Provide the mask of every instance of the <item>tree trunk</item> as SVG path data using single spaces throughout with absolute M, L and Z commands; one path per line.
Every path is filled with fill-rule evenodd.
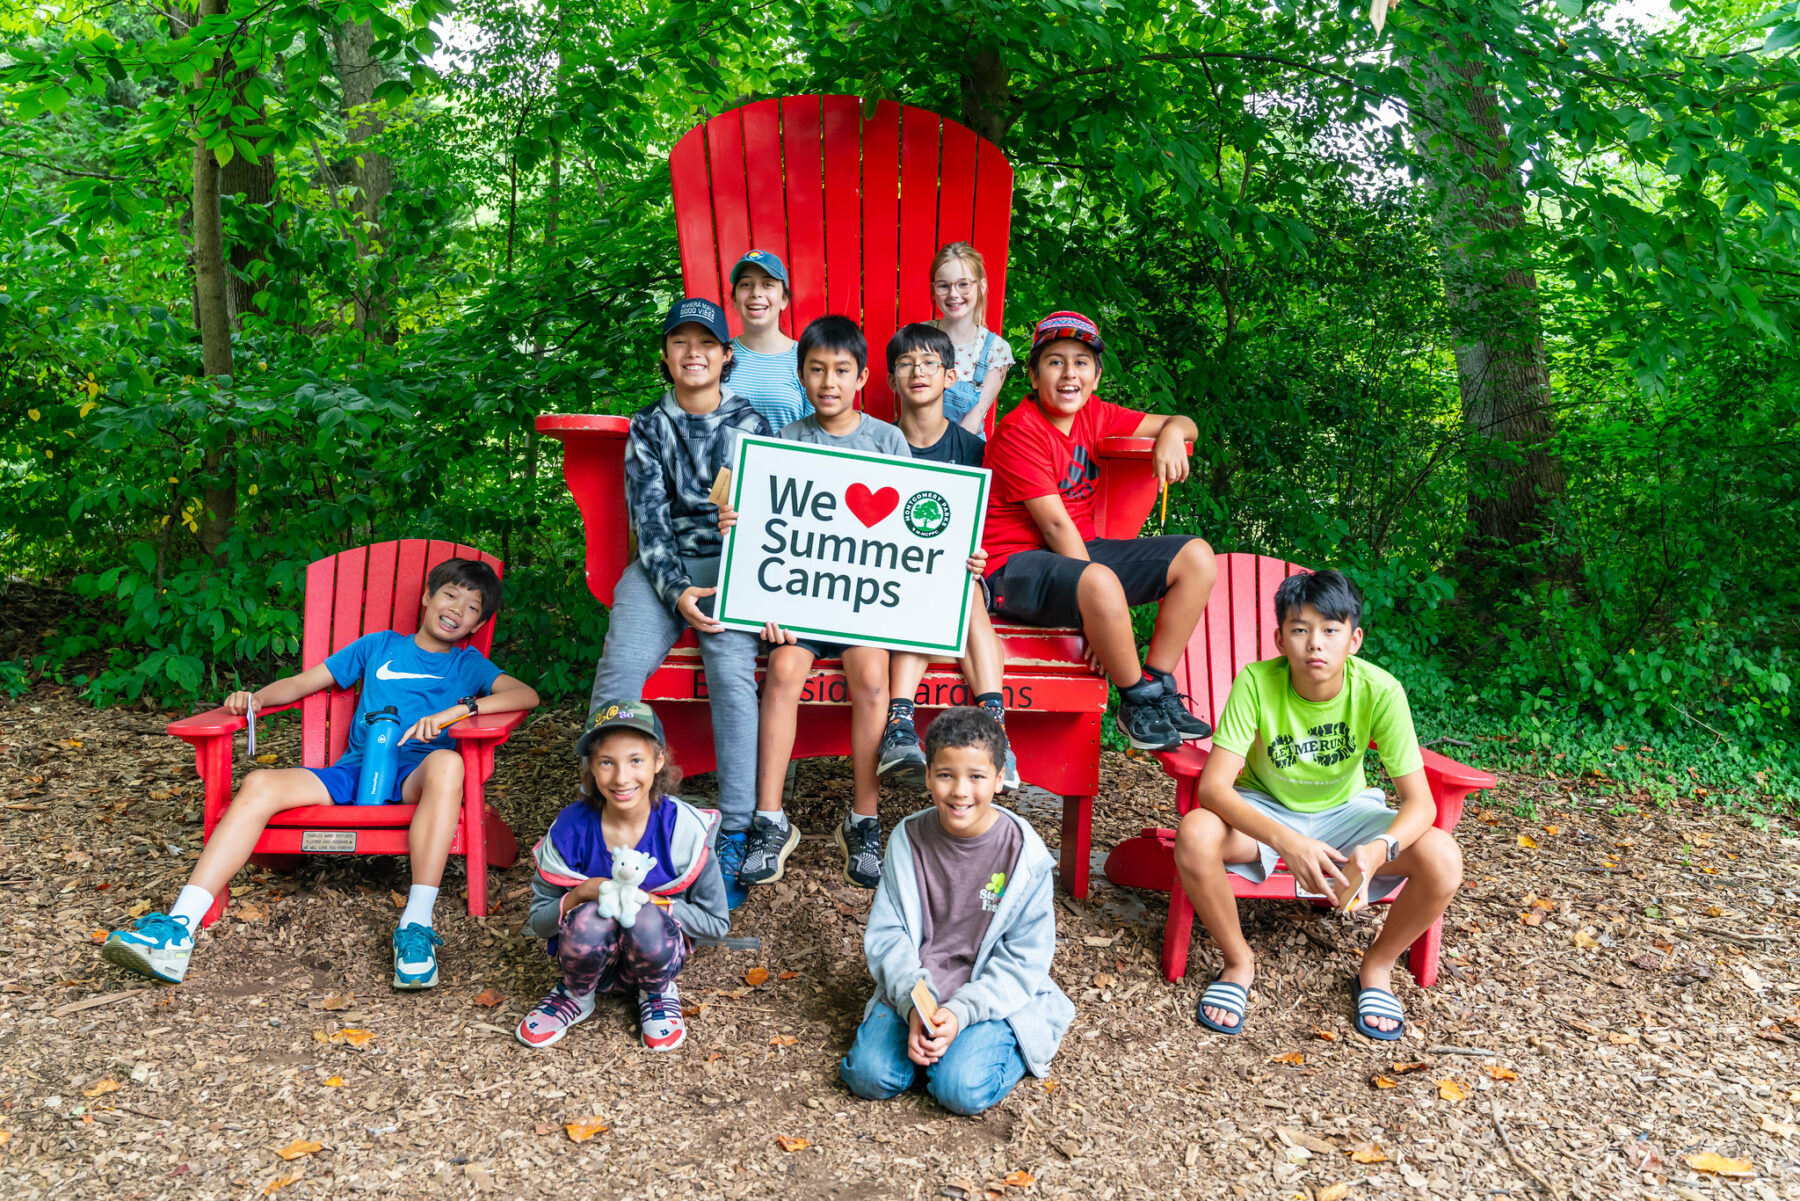
M 367 108 L 382 77 L 380 65 L 372 56 L 373 34 L 370 24 L 345 22 L 334 30 L 347 139 L 352 148 L 377 136 L 386 128 Z M 382 203 L 393 189 L 394 178 L 391 161 L 384 154 L 356 150 L 351 167 L 351 182 L 357 190 L 357 209 L 364 227 L 357 239 L 359 254 L 367 256 L 370 243 L 380 240 L 379 220 Z M 355 297 L 355 324 L 368 335 L 394 341 L 393 333 L 384 328 L 385 299 L 372 281 L 367 292 Z
M 245 313 L 264 311 L 258 300 L 266 281 L 251 272 L 252 264 L 267 259 L 271 232 L 269 224 L 275 176 L 273 155 L 265 155 L 255 160 L 239 154 L 221 170 L 219 184 L 221 195 L 237 197 L 239 212 L 229 250 L 230 271 L 227 276 L 227 310 L 233 329 L 240 330 Z
M 1011 123 L 1013 102 L 1010 86 L 1010 72 L 997 50 L 985 47 L 971 49 L 964 60 L 966 69 L 962 79 L 961 109 L 963 123 L 996 146 L 1004 149 L 1005 135 Z
M 231 377 L 233 365 L 220 202 L 220 171 L 215 153 L 196 135 L 192 161 L 193 185 L 192 189 L 195 320 L 202 340 L 203 373 L 209 377 Z M 203 548 L 211 555 L 227 539 L 235 516 L 236 495 L 229 438 L 206 453 L 203 472 L 209 481 L 202 489 L 203 510 L 199 534 Z M 226 0 L 199 0 L 198 16 L 200 20 L 226 12 Z
M 1547 448 L 1554 432 L 1535 273 L 1531 270 L 1517 170 L 1509 161 L 1507 131 L 1493 90 L 1479 81 L 1475 47 L 1465 47 L 1465 56 L 1454 64 L 1434 55 L 1431 73 L 1439 85 L 1426 93 L 1456 96 L 1457 104 L 1430 103 L 1422 106 L 1430 121 L 1455 132 L 1447 165 L 1448 188 L 1441 226 L 1443 280 L 1458 375 L 1464 429 L 1468 440 L 1469 526 L 1463 558 L 1477 569 L 1492 567 L 1497 554 L 1539 541 L 1547 534 L 1547 509 L 1566 488 L 1562 468 Z M 1499 587 L 1509 581 L 1484 570 L 1473 577 Z M 1459 124 L 1457 108 L 1466 115 L 1473 130 Z

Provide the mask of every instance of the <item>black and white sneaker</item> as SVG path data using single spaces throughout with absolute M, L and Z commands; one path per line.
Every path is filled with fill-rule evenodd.
M 1153 679 L 1120 690 L 1120 703 L 1116 718 L 1117 727 L 1125 734 L 1133 748 L 1145 751 L 1169 751 L 1179 748 L 1182 739 L 1170 722 L 1163 708 L 1163 684 Z
M 878 776 L 883 782 L 914 787 L 924 787 L 926 772 L 926 757 L 914 724 L 910 721 L 896 720 L 889 722 L 878 746 Z
M 801 834 L 792 821 L 779 823 L 757 812 L 748 833 L 742 863 L 737 876 L 738 882 L 746 886 L 773 883 L 782 877 L 786 861 L 801 840 Z
M 880 877 L 882 861 L 881 828 L 878 817 L 860 817 L 852 815 L 849 826 L 839 823 L 834 836 L 845 856 L 844 876 L 854 885 L 871 890 L 877 887 Z
M 1173 674 L 1146 668 L 1147 672 L 1162 684 L 1161 708 L 1169 723 L 1183 741 L 1194 741 L 1206 739 L 1213 734 L 1213 726 L 1193 713 L 1191 707 L 1192 697 L 1179 691 Z

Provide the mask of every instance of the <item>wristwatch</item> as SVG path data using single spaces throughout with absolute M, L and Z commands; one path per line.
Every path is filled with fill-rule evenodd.
M 1376 836 L 1387 845 L 1387 861 L 1391 861 L 1396 858 L 1400 850 L 1399 839 L 1389 834 L 1383 833 Z
M 460 699 L 459 703 L 469 709 L 471 717 L 479 716 L 478 697 L 472 695 Z

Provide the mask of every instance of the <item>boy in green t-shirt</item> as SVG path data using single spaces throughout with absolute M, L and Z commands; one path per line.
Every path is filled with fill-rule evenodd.
M 1241 1033 L 1255 964 L 1241 930 L 1228 872 L 1261 882 L 1281 858 L 1302 890 L 1316 895 L 1349 885 L 1340 864 L 1354 865 L 1363 877 L 1359 901 L 1384 895 L 1403 878 L 1407 881 L 1353 981 L 1356 1028 L 1372 1039 L 1399 1040 L 1405 1016 L 1388 983 L 1400 954 L 1439 918 L 1462 879 L 1461 852 L 1448 831 L 1434 827 L 1436 814 L 1404 689 L 1390 674 L 1354 656 L 1362 643 L 1360 593 L 1340 571 L 1328 570 L 1284 579 L 1274 598 L 1279 657 L 1247 665 L 1238 676 L 1223 709 L 1198 789 L 1199 806 L 1183 817 L 1175 857 L 1187 897 L 1224 956 L 1221 976 L 1202 993 L 1195 1015 L 1201 1025 L 1226 1034 Z M 1383 790 L 1367 786 L 1362 755 L 1373 738 L 1401 799 L 1398 813 L 1388 808 Z

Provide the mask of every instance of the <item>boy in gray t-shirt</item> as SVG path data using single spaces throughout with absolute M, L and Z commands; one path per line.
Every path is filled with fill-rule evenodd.
M 850 1091 L 869 1099 L 889 1099 L 920 1081 L 943 1107 L 960 1114 L 977 1114 L 1001 1101 L 1027 1071 L 1042 1077 L 1074 1015 L 1073 1005 L 1049 976 L 1056 943 L 1054 900 L 1055 862 L 1032 827 L 1016 814 L 993 805 L 1006 749 L 1006 731 L 981 709 L 967 706 L 946 710 L 927 727 L 927 784 L 934 806 L 904 819 L 895 829 L 865 931 L 864 948 L 876 987 L 840 1073 Z

